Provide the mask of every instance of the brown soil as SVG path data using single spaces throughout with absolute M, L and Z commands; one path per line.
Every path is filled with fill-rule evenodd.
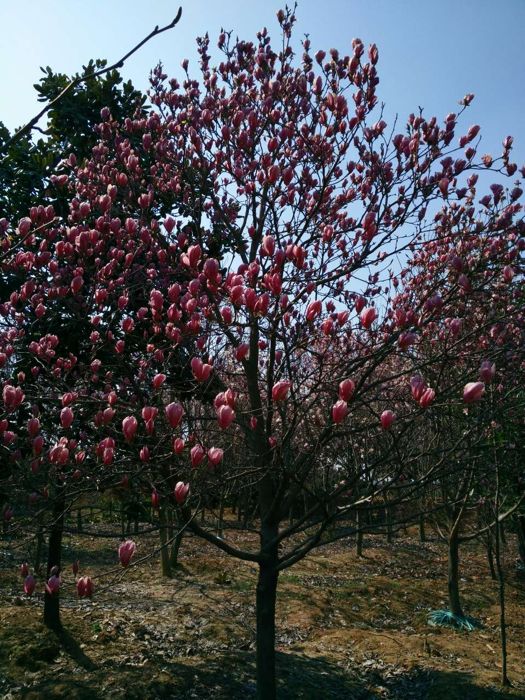
M 356 558 L 351 541 L 323 547 L 280 576 L 278 607 L 278 643 L 279 698 L 296 699 L 406 698 L 459 700 L 525 697 L 525 586 L 513 570 L 515 543 L 510 539 L 506 549 L 509 673 L 513 686 L 503 690 L 499 683 L 501 667 L 497 587 L 488 574 L 486 564 L 478 545 L 462 548 L 462 589 L 465 611 L 484 625 L 472 633 L 428 626 L 428 611 L 446 607 L 446 554 L 442 544 L 435 542 L 421 544 L 413 537 L 399 537 L 389 546 L 382 538 L 366 538 L 364 558 Z M 58 637 L 41 626 L 42 594 L 29 599 L 23 597 L 15 560 L 0 556 L 0 696 L 7 698 L 85 699 L 214 698 L 244 699 L 254 697 L 254 601 L 255 565 L 232 560 L 196 538 L 186 537 L 181 548 L 181 566 L 172 580 L 161 579 L 156 558 L 122 572 L 114 567 L 117 539 L 110 541 L 73 535 L 66 546 L 65 559 L 69 564 L 80 554 L 82 573 L 97 576 L 94 601 L 77 601 L 73 588 L 73 574 L 66 570 L 61 598 L 64 633 Z M 155 540 L 137 537 L 141 555 L 151 550 Z

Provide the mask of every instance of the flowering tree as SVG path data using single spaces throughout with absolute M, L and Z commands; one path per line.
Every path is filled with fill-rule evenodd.
M 182 85 L 156 69 L 152 81 L 152 114 L 118 121 L 103 109 L 99 141 L 87 163 L 70 162 L 59 182 L 71 192 L 68 220 L 56 222 L 50 213 L 3 227 L 3 270 L 25 270 L 29 280 L 1 306 L 4 323 L 0 352 L 4 385 L 4 454 L 13 464 L 13 489 L 29 451 L 15 445 L 31 403 L 46 408 L 40 466 L 55 490 L 74 498 L 75 489 L 106 488 L 126 480 L 134 488 L 153 488 L 160 498 L 173 498 L 192 531 L 230 555 L 257 564 L 257 679 L 260 698 L 275 698 L 275 601 L 279 574 L 325 540 L 328 529 L 338 518 L 403 483 L 411 497 L 434 474 L 432 469 L 407 483 L 400 458 L 410 433 L 436 400 L 462 402 L 462 383 L 430 386 L 425 370 L 439 374 L 450 348 L 445 308 L 460 303 L 466 321 L 476 324 L 477 303 L 463 303 L 468 285 L 428 271 L 433 294 L 410 271 L 435 252 L 445 221 L 470 217 L 473 246 L 492 221 L 504 243 L 491 263 L 496 278 L 506 255 L 515 250 L 512 272 L 519 277 L 523 227 L 517 190 L 493 203 L 484 219 L 474 212 L 472 172 L 480 167 L 515 175 L 507 139 L 502 159 L 475 164 L 477 126 L 456 140 L 457 115 L 449 114 L 444 123 L 411 114 L 403 133 L 393 133 L 377 113 L 377 48 L 354 39 L 351 55 L 311 53 L 308 39 L 297 64 L 291 43 L 294 15 L 288 11 L 278 13 L 283 39 L 281 50 L 273 51 L 266 29 L 251 43 L 219 36 L 223 61 L 212 68 L 207 38 L 199 40 L 202 82 L 187 77 Z M 230 493 L 232 487 L 257 494 L 258 543 L 244 549 L 211 532 L 196 516 L 203 498 Z M 163 201 L 175 194 L 179 203 L 173 217 L 163 215 Z M 480 358 L 468 348 L 463 358 L 469 378 Z M 289 510 L 301 498 L 307 506 L 299 518 L 288 522 Z M 73 327 L 79 329 L 75 351 L 64 340 Z M 346 465 L 338 459 L 342 443 L 352 447 Z M 129 562 L 135 547 L 126 543 L 120 559 Z M 472 389 L 474 401 L 483 398 L 479 387 Z M 416 352 L 420 344 L 428 344 L 430 353 Z M 20 357 L 28 364 L 20 375 Z

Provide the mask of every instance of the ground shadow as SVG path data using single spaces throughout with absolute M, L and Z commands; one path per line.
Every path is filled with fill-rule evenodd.
M 75 661 L 83 668 L 89 671 L 94 671 L 97 667 L 95 663 L 84 653 L 80 645 L 67 629 L 63 628 L 56 632 L 56 636 L 63 650 Z

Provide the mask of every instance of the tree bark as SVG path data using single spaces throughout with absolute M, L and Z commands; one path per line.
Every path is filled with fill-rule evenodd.
M 518 549 L 520 558 L 523 565 L 525 566 L 525 515 L 517 515 L 517 525 L 518 545 Z
M 454 615 L 463 617 L 463 613 L 461 605 L 459 589 L 459 535 L 455 529 L 450 534 L 448 542 L 448 590 L 450 609 Z
M 493 549 L 492 536 L 490 532 L 489 532 L 486 538 L 486 546 L 487 558 L 489 566 L 491 576 L 492 580 L 497 580 L 497 576 L 494 564 L 494 554 Z
M 419 536 L 420 542 L 426 542 L 425 521 L 423 514 L 419 514 Z
M 268 559 L 260 563 L 256 594 L 256 656 L 257 696 L 258 700 L 276 700 L 275 640 L 275 615 L 278 572 L 276 568 L 277 560 L 277 546 L 269 554 Z
M 356 514 L 356 525 L 357 529 L 356 538 L 356 553 L 358 557 L 363 557 L 363 543 L 362 520 L 362 514 L 358 508 Z
M 60 573 L 61 561 L 61 552 L 64 521 L 65 499 L 65 493 L 62 491 L 56 495 L 53 508 L 48 547 L 47 573 L 46 580 L 51 576 L 51 571 L 56 565 Z M 46 589 L 44 596 L 44 624 L 49 628 L 58 632 L 62 627 L 60 617 L 59 593 L 49 594 Z
M 169 515 L 170 520 L 169 521 L 170 527 L 169 531 L 172 542 L 170 556 L 170 564 L 173 570 L 178 567 L 178 562 L 179 552 L 183 537 L 184 531 L 180 529 L 181 521 L 177 514 L 174 514 L 171 509 Z M 174 537 L 174 524 L 177 529 L 177 533 Z

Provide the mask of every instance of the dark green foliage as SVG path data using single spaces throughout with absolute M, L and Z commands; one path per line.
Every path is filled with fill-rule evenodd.
M 35 141 L 26 136 L 14 144 L 8 144 L 11 135 L 6 127 L 0 121 L 0 218 L 4 217 L 15 226 L 20 217 L 27 216 L 30 207 L 36 204 L 53 204 L 58 215 L 66 213 L 65 193 L 58 190 L 49 180 L 58 163 L 73 152 L 79 162 L 88 157 L 99 136 L 94 127 L 101 121 L 100 112 L 103 107 L 108 107 L 113 117 L 119 121 L 134 115 L 138 111 L 147 112 L 145 95 L 135 89 L 131 81 L 124 82 L 117 69 L 96 77 L 88 77 L 65 94 L 47 113 L 47 125 L 45 129 L 37 129 L 45 136 Z M 38 101 L 46 103 L 51 102 L 73 81 L 79 78 L 79 73 L 71 77 L 61 73 L 54 73 L 49 66 L 41 69 L 44 75 L 34 87 L 38 94 Z M 106 66 L 107 61 L 96 59 L 83 68 L 82 76 L 90 76 Z

